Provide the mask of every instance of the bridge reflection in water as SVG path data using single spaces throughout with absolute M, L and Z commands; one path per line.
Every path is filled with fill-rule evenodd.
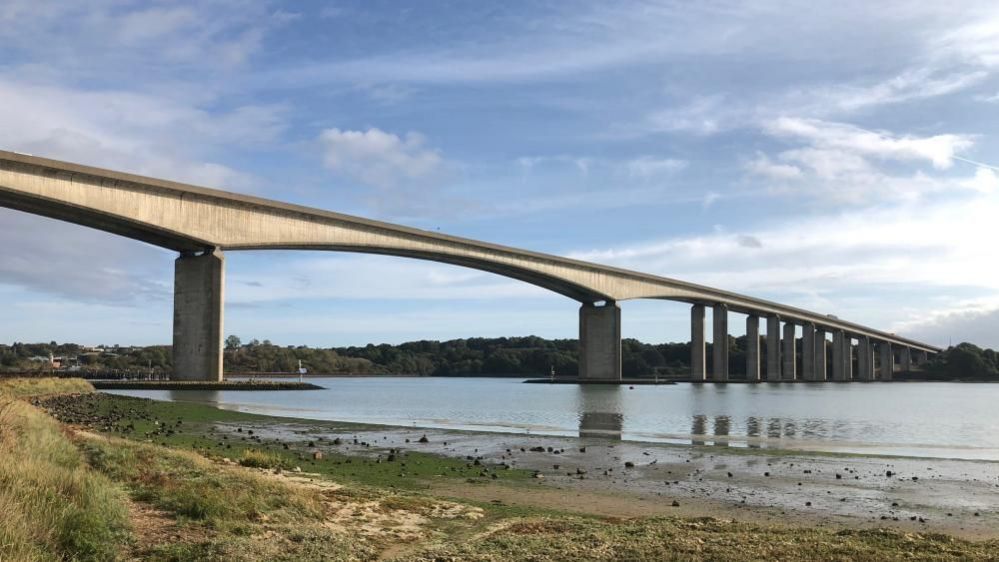
M 828 420 L 800 420 L 776 418 L 747 417 L 744 426 L 744 433 L 738 430 L 732 436 L 733 424 L 732 417 L 725 415 L 710 416 L 702 415 L 694 415 L 691 422 L 690 443 L 694 445 L 702 445 L 729 446 L 732 441 L 750 448 L 759 448 L 765 445 L 768 440 L 792 439 L 796 438 L 805 439 L 845 439 L 849 438 L 848 429 L 834 425 L 830 428 Z
M 768 441 L 787 439 L 849 439 L 851 431 L 842 424 L 820 419 L 799 420 L 784 418 L 771 418 L 748 416 L 743 424 L 729 415 L 713 415 L 695 414 L 690 416 L 690 430 L 688 436 L 681 433 L 662 433 L 659 437 L 671 442 L 688 442 L 692 445 L 710 445 L 727 447 L 733 444 L 750 448 L 766 447 Z M 622 387 L 610 386 L 599 388 L 590 387 L 580 391 L 577 396 L 578 426 L 578 437 L 623 440 L 625 415 Z M 655 439 L 655 435 L 645 434 Z
M 622 439 L 624 417 L 621 390 L 619 386 L 614 385 L 605 387 L 581 387 L 578 395 L 579 429 L 579 437 L 600 438 L 618 440 Z

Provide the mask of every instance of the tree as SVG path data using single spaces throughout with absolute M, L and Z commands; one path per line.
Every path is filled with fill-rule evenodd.
M 228 351 L 236 351 L 240 349 L 242 343 L 239 337 L 235 335 L 230 335 L 225 341 L 225 349 Z

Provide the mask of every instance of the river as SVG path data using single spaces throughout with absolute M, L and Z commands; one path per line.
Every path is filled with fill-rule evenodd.
M 309 391 L 185 391 L 147 390 L 109 391 L 117 394 L 210 404 L 229 409 L 278 416 L 434 428 L 572 436 L 597 436 L 634 441 L 768 448 L 999 461 L 999 383 L 873 383 L 691 384 L 627 386 L 582 386 L 562 384 L 522 384 L 522 379 L 484 378 L 332 377 L 308 379 L 325 389 Z

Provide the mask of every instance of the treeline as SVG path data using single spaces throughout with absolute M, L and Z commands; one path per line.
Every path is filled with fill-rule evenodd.
M 962 343 L 947 349 L 933 357 L 923 368 L 922 376 L 912 378 L 919 378 L 935 380 L 994 380 L 999 381 L 999 352 L 992 349 L 984 349 L 969 343 Z
M 230 372 L 295 372 L 299 360 L 313 374 L 401 374 L 425 376 L 548 376 L 553 368 L 558 376 L 574 376 L 578 374 L 578 342 L 573 339 L 550 340 L 534 336 L 505 338 L 472 338 L 441 341 L 422 340 L 395 345 L 386 344 L 318 349 L 303 347 L 278 347 L 266 341 L 242 344 L 238 338 L 230 337 L 226 346 L 226 369 Z M 622 341 L 622 368 L 624 377 L 638 377 L 659 375 L 685 375 L 689 372 L 690 343 L 647 344 L 630 338 Z M 744 373 L 745 341 L 744 337 L 731 339 L 733 374 Z
M 545 377 L 554 369 L 557 376 L 568 377 L 578 375 L 578 342 L 573 339 L 546 339 L 534 336 L 502 338 L 468 338 L 441 342 L 424 340 L 394 345 L 389 344 L 327 348 L 275 345 L 266 340 L 243 343 L 236 336 L 230 336 L 225 343 L 225 368 L 227 373 L 296 373 L 300 364 L 311 374 L 415 375 L 422 376 L 512 376 Z M 84 347 L 76 344 L 43 343 L 0 345 L 0 372 L 50 372 L 54 370 L 99 373 L 113 372 L 167 374 L 173 372 L 170 346 L 127 347 L 115 346 Z M 898 375 L 901 379 L 959 380 L 999 380 L 999 352 L 962 342 L 942 352 L 920 367 L 918 372 Z M 684 376 L 689 373 L 690 343 L 647 344 L 634 339 L 623 339 L 622 344 L 622 364 L 624 377 Z M 729 338 L 731 377 L 736 380 L 745 376 L 746 337 Z M 59 367 L 53 367 L 47 359 L 51 356 L 62 361 Z M 706 356 L 710 373 L 712 357 L 709 343 Z M 762 344 L 761 359 L 765 359 L 766 349 Z

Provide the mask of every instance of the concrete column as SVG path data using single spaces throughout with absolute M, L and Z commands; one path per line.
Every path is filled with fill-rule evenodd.
M 729 368 L 728 323 L 728 309 L 727 305 L 721 304 L 716 304 L 713 308 L 713 355 L 712 380 L 719 382 L 724 382 L 728 380 Z
M 858 355 L 858 367 L 857 380 L 869 382 L 873 380 L 873 358 L 869 336 L 859 336 L 857 349 Z
M 781 380 L 780 341 L 780 320 L 779 316 L 769 316 L 767 319 L 767 382 L 777 382 Z
M 912 357 L 911 348 L 907 347 L 900 347 L 900 368 L 902 372 L 906 372 L 911 371 L 912 367 Z
M 704 381 L 706 378 L 706 354 L 705 331 L 705 306 L 700 304 L 696 304 L 691 307 L 691 381 Z
M 867 379 L 872 381 L 876 380 L 876 360 L 875 355 L 876 350 L 875 342 L 869 339 L 868 340 L 867 349 L 866 353 L 867 357 L 867 364 L 868 368 Z
M 844 362 L 843 358 L 844 352 L 844 344 L 845 334 L 840 330 L 833 331 L 832 381 L 841 381 L 845 380 L 844 375 Z
M 843 375 L 845 381 L 853 381 L 853 352 L 854 350 L 852 341 L 852 337 L 848 334 L 844 334 L 843 367 Z
M 821 329 L 817 329 L 814 338 L 815 343 L 814 350 L 814 370 L 815 380 L 820 381 L 824 381 L 828 379 L 827 364 L 827 343 L 825 330 Z
M 814 325 L 810 323 L 805 323 L 802 329 L 802 371 L 801 376 L 804 381 L 815 381 L 815 329 Z
M 172 380 L 222 381 L 223 375 L 224 267 L 224 257 L 220 249 L 201 255 L 182 255 L 175 262 L 173 345 L 172 351 L 174 370 Z
M 783 335 L 783 359 L 782 380 L 789 381 L 796 380 L 797 376 L 796 369 L 796 341 L 795 324 L 787 321 L 784 326 Z
M 748 315 L 746 321 L 746 340 L 747 350 L 746 359 L 747 363 L 746 368 L 746 379 L 750 382 L 759 382 L 761 374 L 760 353 L 759 322 L 759 317 L 755 315 Z
M 880 367 L 879 380 L 888 381 L 892 380 L 894 368 L 894 358 L 890 342 L 878 342 L 878 348 L 880 356 Z
M 590 380 L 620 380 L 622 376 L 621 325 L 621 311 L 614 301 L 609 301 L 603 306 L 598 307 L 586 302 L 581 306 L 579 314 L 579 347 L 579 378 Z

